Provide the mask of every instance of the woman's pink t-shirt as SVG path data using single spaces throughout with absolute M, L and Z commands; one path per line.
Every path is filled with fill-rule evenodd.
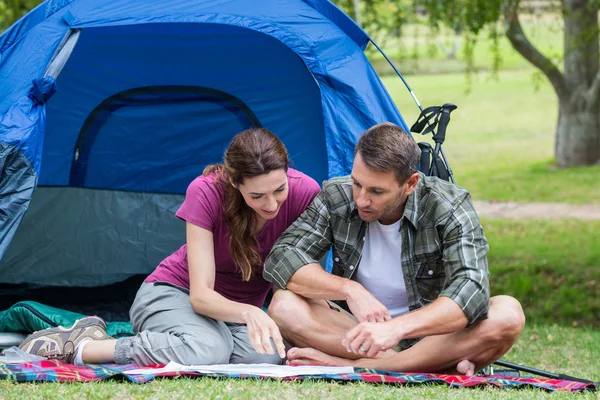
M 215 183 L 215 175 L 200 176 L 189 185 L 184 202 L 175 215 L 183 220 L 213 232 L 215 263 L 216 269 L 214 290 L 230 300 L 262 307 L 271 284 L 262 278 L 263 263 L 275 242 L 279 237 L 304 211 L 321 189 L 314 179 L 296 170 L 289 168 L 287 173 L 289 193 L 277 216 L 268 222 L 258 236 L 261 264 L 250 281 L 244 282 L 238 269 L 231 257 L 229 251 L 228 228 L 223 219 L 223 204 L 225 197 L 223 182 L 219 180 Z M 150 282 L 166 282 L 186 289 L 190 288 L 187 258 L 187 246 L 183 244 L 181 248 L 161 262 L 155 270 L 145 281 Z

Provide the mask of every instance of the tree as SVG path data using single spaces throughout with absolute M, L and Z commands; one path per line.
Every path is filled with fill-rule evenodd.
M 386 29 L 389 36 L 389 25 L 400 24 L 425 12 L 429 25 L 437 29 L 441 24 L 464 33 L 467 56 L 478 35 L 484 28 L 488 28 L 496 42 L 503 32 L 515 50 L 534 66 L 549 80 L 557 95 L 559 108 L 556 136 L 555 159 L 559 167 L 600 164 L 600 31 L 598 15 L 600 0 L 412 0 L 361 0 L 361 17 L 365 31 L 378 33 Z M 562 66 L 558 65 L 536 48 L 527 37 L 520 23 L 520 17 L 526 13 L 531 13 L 532 9 L 539 11 L 557 13 L 562 17 L 564 24 L 564 44 Z M 354 15 L 349 0 L 335 0 L 350 15 Z M 400 10 L 397 17 L 389 16 L 393 8 Z M 493 64 L 498 66 L 497 53 Z
M 398 36 L 402 27 L 410 16 L 412 12 L 413 4 L 412 0 L 333 0 L 334 3 L 350 16 L 352 16 L 355 22 L 363 28 L 367 32 L 381 45 L 392 36 Z
M 0 32 L 9 27 L 16 21 L 28 12 L 39 4 L 43 0 L 0 0 Z
M 519 0 L 507 0 L 503 6 L 506 35 L 515 49 L 546 76 L 556 92 L 559 102 L 559 114 L 557 128 L 555 155 L 557 164 L 561 167 L 576 165 L 590 165 L 600 162 L 600 87 L 598 5 L 595 1 L 575 0 L 562 0 L 561 9 L 564 22 L 564 52 L 563 71 L 533 46 L 524 33 L 519 20 Z
M 460 26 L 462 30 L 475 37 L 486 25 L 495 29 L 497 22 L 503 22 L 504 32 L 514 49 L 518 52 L 547 78 L 557 94 L 559 105 L 559 114 L 556 132 L 555 160 L 559 167 L 582 165 L 592 165 L 600 162 L 600 70 L 598 1 L 574 0 L 556 0 L 536 1 L 545 5 L 545 12 L 559 12 L 564 22 L 564 55 L 562 69 L 536 48 L 527 37 L 518 18 L 532 6 L 531 1 L 519 0 L 461 0 L 449 2 L 442 0 L 416 0 L 428 9 L 429 22 L 435 26 L 441 23 L 451 27 Z

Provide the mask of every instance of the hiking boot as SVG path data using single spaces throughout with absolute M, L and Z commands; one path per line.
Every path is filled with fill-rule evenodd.
M 35 332 L 30 335 L 20 344 L 19 348 L 27 353 L 45 357 L 52 359 L 57 359 L 66 363 L 72 364 L 76 355 L 76 351 L 80 343 L 85 340 L 102 340 L 111 339 L 106 332 L 106 324 L 104 320 L 96 316 L 89 316 L 78 320 L 70 328 L 60 326 Z

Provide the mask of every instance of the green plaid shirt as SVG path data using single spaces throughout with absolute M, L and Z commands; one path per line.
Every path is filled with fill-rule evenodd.
M 461 307 L 471 324 L 486 317 L 489 305 L 489 276 L 487 258 L 488 244 L 468 192 L 450 183 L 422 175 L 415 191 L 408 199 L 400 225 L 402 240 L 401 264 L 411 312 L 427 305 L 441 296 L 449 297 Z M 263 275 L 265 279 L 285 288 L 292 275 L 305 264 L 316 263 L 332 248 L 333 252 L 333 274 L 351 279 L 359 265 L 368 224 L 359 218 L 358 211 L 352 196 L 352 185 L 350 177 L 346 176 L 325 181 L 321 192 L 302 215 L 288 228 L 275 244 L 265 262 Z

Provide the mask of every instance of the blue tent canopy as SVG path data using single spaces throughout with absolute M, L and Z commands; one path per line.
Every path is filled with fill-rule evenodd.
M 119 281 L 135 274 L 145 274 L 184 242 L 184 228 L 173 215 L 182 200 L 187 186 L 207 165 L 219 162 L 229 141 L 238 132 L 252 126 L 263 126 L 278 135 L 287 147 L 294 166 L 318 180 L 350 173 L 354 143 L 362 132 L 378 122 L 389 121 L 409 129 L 364 54 L 369 38 L 352 20 L 327 0 L 218 0 L 210 1 L 188 0 L 47 0 L 0 35 L 0 283 L 75 286 L 97 286 Z

